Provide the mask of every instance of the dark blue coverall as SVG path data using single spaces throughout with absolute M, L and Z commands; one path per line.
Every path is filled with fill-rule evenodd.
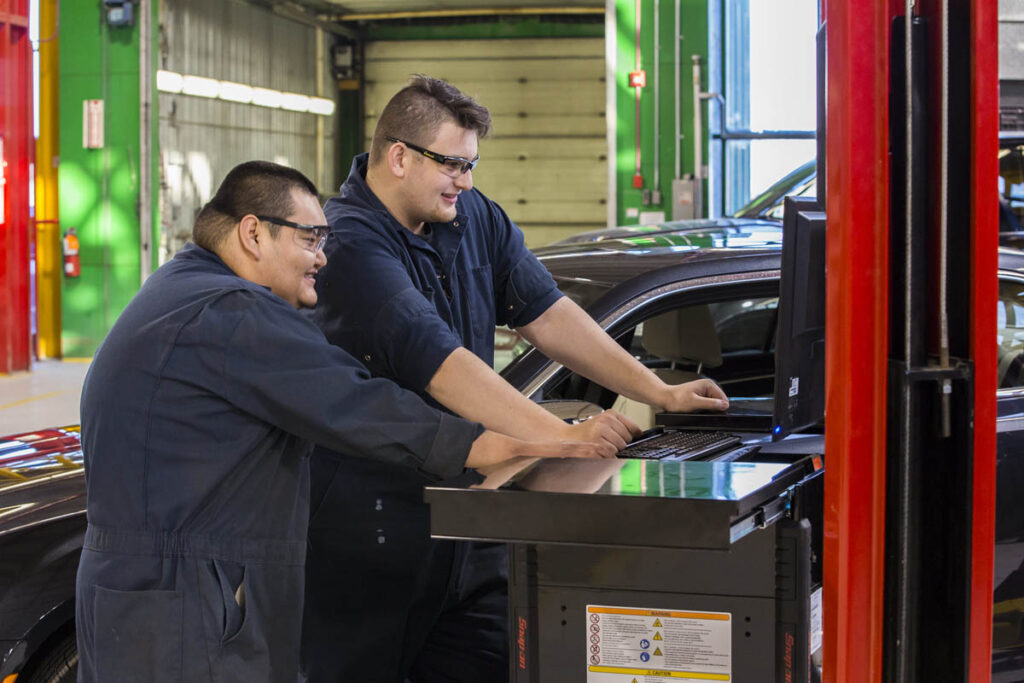
M 88 526 L 77 582 L 79 681 L 107 683 L 183 681 L 293 682 L 297 681 L 309 499 L 308 455 L 314 442 L 408 468 L 426 478 L 458 476 L 481 426 L 439 412 L 391 382 L 373 378 L 346 352 L 327 343 L 314 325 L 269 290 L 237 277 L 216 255 L 191 243 L 152 275 L 115 324 L 96 355 L 84 384 L 81 412 L 88 499 Z
M 507 571 L 504 545 L 432 541 L 429 536 L 429 508 L 423 501 L 423 475 L 385 463 L 364 461 L 317 447 L 312 458 L 312 500 L 303 642 L 303 670 L 311 683 L 346 681 L 401 683 L 407 676 L 414 681 L 497 682 L 507 677 Z M 329 340 L 354 354 L 376 376 L 390 378 L 436 405 L 424 390 L 442 362 L 461 345 L 492 365 L 495 324 L 523 325 L 533 321 L 561 296 L 548 272 L 524 246 L 522 233 L 497 205 L 474 189 L 458 196 L 458 216 L 449 224 L 431 224 L 424 238 L 405 228 L 393 218 L 365 183 L 367 156 L 357 156 L 339 196 L 328 201 L 324 209 L 332 230 L 325 248 L 329 261 L 317 278 L 318 304 L 312 315 Z M 454 485 L 472 483 L 465 479 L 447 482 Z M 342 570 L 350 580 L 336 580 Z

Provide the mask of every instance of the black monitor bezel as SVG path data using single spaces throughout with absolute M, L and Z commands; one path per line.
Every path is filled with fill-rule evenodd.
M 808 197 L 786 197 L 784 201 L 783 240 L 775 350 L 775 387 L 773 409 L 772 440 L 776 441 L 796 432 L 820 425 L 824 418 L 824 388 L 825 292 L 825 213 L 817 199 Z M 797 312 L 804 316 L 813 315 L 820 324 L 795 330 Z M 808 254 L 800 254 L 801 239 L 818 243 L 805 247 L 813 251 Z M 797 394 L 791 393 L 792 379 L 796 378 Z

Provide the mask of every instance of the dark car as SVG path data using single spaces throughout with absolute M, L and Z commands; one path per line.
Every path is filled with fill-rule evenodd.
M 722 385 L 736 404 L 769 406 L 773 394 L 776 315 L 782 227 L 765 221 L 750 229 L 709 229 L 668 241 L 656 236 L 553 245 L 536 251 L 564 293 L 580 304 L 620 343 L 669 382 L 707 375 Z M 45 435 L 26 435 L 0 442 L 0 467 L 7 473 L 0 477 L 0 621 L 2 645 L 0 680 L 11 673 L 25 671 L 18 683 L 60 679 L 36 678 L 45 663 L 65 660 L 72 633 L 74 572 L 84 527 L 84 490 L 76 432 L 59 430 Z M 1016 501 L 1024 484 L 1024 252 L 1004 248 L 1000 253 L 999 335 L 1000 360 L 997 527 L 993 671 L 1012 680 L 1024 679 L 1024 507 Z M 545 402 L 564 416 L 615 407 L 643 423 L 653 419 L 650 407 L 624 398 L 564 368 L 524 344 L 502 375 L 532 399 Z M 664 333 L 674 326 L 688 330 L 683 336 Z
M 18 683 L 75 681 L 77 667 L 74 625 L 75 578 L 86 524 L 83 464 L 78 427 L 67 427 L 11 436 L 0 439 L 0 681 L 7 683 L 11 674 L 19 674 Z

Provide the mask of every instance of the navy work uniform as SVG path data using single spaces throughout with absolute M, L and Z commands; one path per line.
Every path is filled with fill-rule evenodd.
M 401 683 L 407 676 L 414 681 L 502 681 L 507 675 L 507 572 L 504 546 L 433 541 L 429 537 L 429 508 L 423 501 L 424 476 L 380 462 L 361 460 L 317 448 L 312 458 L 312 500 L 303 642 L 303 670 L 311 683 L 346 681 Z M 357 156 L 339 196 L 328 201 L 324 210 L 332 229 L 325 248 L 329 261 L 317 278 L 318 304 L 312 315 L 329 340 L 358 357 L 375 376 L 386 377 L 432 401 L 425 388 L 441 364 L 457 348 L 464 347 L 492 365 L 495 324 L 524 325 L 534 320 L 561 296 L 549 274 L 525 246 L 521 232 L 497 205 L 474 189 L 458 196 L 458 216 L 448 224 L 429 224 L 423 236 L 412 233 L 393 218 L 365 182 L 367 155 Z M 352 580 L 336 580 L 342 568 Z M 453 485 L 471 483 L 466 478 L 446 482 Z
M 95 356 L 82 393 L 83 444 L 86 466 L 89 522 L 77 582 L 79 681 L 105 683 L 190 681 L 295 683 L 298 674 L 309 486 L 308 457 L 313 442 L 372 457 L 437 478 L 457 475 L 482 427 L 439 412 L 389 381 L 374 379 L 348 353 L 328 344 L 315 326 L 269 290 L 238 277 L 214 254 L 191 243 L 149 279 L 121 316 Z

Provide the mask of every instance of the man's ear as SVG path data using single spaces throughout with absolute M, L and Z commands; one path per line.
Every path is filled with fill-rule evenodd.
M 234 237 L 237 239 L 243 253 L 257 261 L 261 260 L 263 242 L 268 236 L 267 232 L 263 229 L 262 223 L 253 214 L 246 214 L 239 222 L 236 226 Z
M 386 159 L 388 168 L 392 175 L 398 178 L 404 178 L 408 172 L 408 168 L 411 162 L 411 156 L 405 146 L 399 143 L 392 143 L 388 149 Z

